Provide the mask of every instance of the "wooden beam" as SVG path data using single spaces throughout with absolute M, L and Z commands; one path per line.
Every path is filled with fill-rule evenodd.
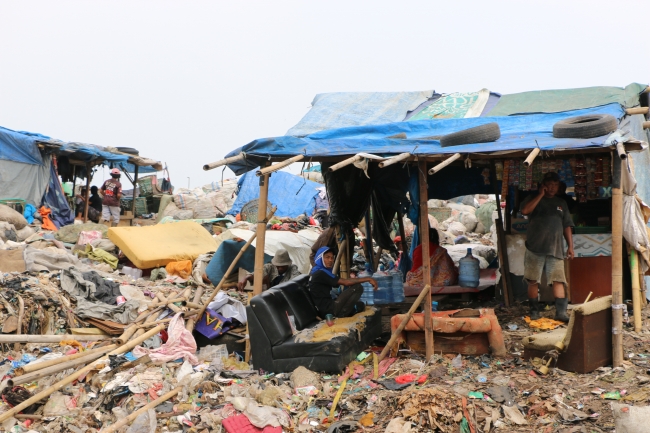
M 398 220 L 398 224 L 400 236 L 402 240 L 401 239 L 402 247 L 402 255 L 407 254 L 408 254 L 408 244 L 407 244 L 405 232 L 403 220 L 403 215 L 399 212 L 397 212 Z
M 239 153 L 241 154 L 231 157 L 227 158 L 203 165 L 203 170 L 208 171 L 218 167 L 230 164 L 245 159 L 245 155 L 243 153 Z
M 333 272 L 334 274 L 338 274 L 344 250 L 347 250 L 347 239 L 344 239 L 339 246 L 339 250 L 334 263 Z
M 411 153 L 403 153 L 396 156 L 390 158 L 379 163 L 379 168 L 384 168 L 394 164 L 401 161 L 408 159 L 411 155 Z
M 639 268 L 638 263 L 639 259 L 638 254 L 634 248 L 630 247 L 630 262 L 631 276 L 632 290 L 633 310 L 634 326 L 635 332 L 641 332 L 642 328 L 642 322 L 641 311 L 642 307 L 641 302 L 641 291 L 639 281 Z
M 425 286 L 431 286 L 431 272 L 430 261 L 428 208 L 427 204 L 428 200 L 427 166 L 425 161 L 419 161 L 418 165 L 419 183 L 419 187 L 420 225 L 419 229 L 421 240 L 423 275 L 423 282 Z M 428 289 L 426 297 L 426 305 L 422 308 L 424 309 L 425 331 L 426 361 L 429 362 L 434 353 L 434 341 L 433 328 L 431 318 L 431 291 Z
M 627 108 L 625 111 L 627 115 L 644 114 L 648 114 L 649 111 L 649 107 L 634 107 L 630 108 Z
M 84 210 L 83 219 L 84 223 L 87 223 L 88 219 L 89 197 L 90 189 L 91 175 L 91 171 L 92 167 L 91 163 L 86 163 L 86 188 Z
M 363 159 L 363 157 L 359 155 L 354 156 L 346 159 L 338 163 L 331 166 L 328 170 L 329 172 L 333 172 L 348 165 L 352 164 Z
M 530 153 L 523 163 L 525 167 L 529 167 L 540 152 L 540 148 L 534 148 Z
M 136 214 L 135 212 L 136 208 L 137 188 L 137 184 L 139 171 L 139 166 L 135 165 L 133 184 L 133 199 L 131 208 L 132 218 L 130 221 L 130 225 L 133 225 L 133 219 L 135 218 Z
M 433 175 L 460 158 L 461 158 L 461 154 L 460 153 L 456 153 L 442 162 L 430 169 L 428 173 L 431 175 Z
M 621 160 L 625 160 L 627 157 L 626 149 L 623 143 L 619 142 L 616 145 L 616 151 L 618 155 Z
M 612 187 L 612 322 L 613 366 L 618 367 L 622 366 L 623 360 L 623 315 L 622 308 L 624 307 L 623 300 L 623 288 L 622 243 L 623 237 L 622 232 L 623 228 L 622 213 L 623 212 L 622 205 L 623 201 L 622 196 L 621 182 L 619 179 L 618 187 Z M 622 165 L 622 163 L 615 155 L 611 163 Z M 620 170 L 615 167 L 614 173 Z
M 510 306 L 511 302 L 514 302 L 510 288 L 510 281 L 509 264 L 507 250 L 507 243 L 505 237 L 503 218 L 500 203 L 500 191 L 499 191 L 496 179 L 496 168 L 494 163 L 492 163 L 491 170 L 491 181 L 493 184 L 494 191 L 497 207 L 497 220 L 495 220 L 497 237 L 497 249 L 500 267 L 501 267 L 501 278 L 503 289 L 504 300 L 506 307 Z
M 270 174 L 264 174 L 260 179 L 260 191 L 258 205 L 257 228 L 257 238 L 255 256 L 253 291 L 254 296 L 261 294 L 263 289 L 264 247 L 265 249 L 266 223 L 268 195 Z
M 260 169 L 256 173 L 257 176 L 261 176 L 272 173 L 281 169 L 293 163 L 304 159 L 304 155 L 297 155 L 277 164 Z

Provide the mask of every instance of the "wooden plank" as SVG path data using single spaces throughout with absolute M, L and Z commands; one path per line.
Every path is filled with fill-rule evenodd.
M 616 307 L 623 304 L 623 268 L 622 264 L 623 238 L 622 231 L 623 227 L 622 214 L 622 206 L 623 200 L 622 195 L 622 191 L 620 187 L 621 182 L 619 179 L 618 188 L 612 187 L 612 285 L 612 334 L 613 367 L 621 367 L 623 362 L 623 316 L 622 309 Z M 619 168 L 614 167 L 614 173 L 620 170 L 621 161 L 615 154 L 612 160 L 612 164 L 619 164 Z
M 262 293 L 263 284 L 264 253 L 266 229 L 266 221 L 269 184 L 270 174 L 265 174 L 260 177 L 260 194 L 258 202 L 257 229 L 257 236 L 255 254 L 254 276 L 253 287 L 254 288 L 253 293 L 254 296 Z
M 427 204 L 428 200 L 428 192 L 427 165 L 425 161 L 418 162 L 419 184 L 419 190 L 420 196 L 419 200 L 420 212 L 420 222 L 419 231 L 421 239 L 422 252 L 423 282 L 425 286 L 431 286 L 431 274 L 429 250 L 429 233 L 428 210 Z M 425 317 L 425 331 L 426 359 L 430 360 L 434 353 L 434 340 L 431 317 L 431 291 L 428 289 L 426 297 L 425 304 L 423 308 Z

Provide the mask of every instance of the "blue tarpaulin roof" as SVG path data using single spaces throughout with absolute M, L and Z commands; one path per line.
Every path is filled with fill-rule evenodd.
M 288 157 L 304 153 L 306 158 L 313 158 L 352 155 L 363 152 L 386 156 L 408 152 L 414 155 L 428 155 L 462 153 L 477 153 L 531 149 L 539 146 L 543 150 L 562 150 L 592 147 L 603 147 L 606 136 L 587 139 L 563 138 L 554 138 L 552 132 L 554 123 L 569 117 L 597 114 L 610 114 L 620 120 L 625 114 L 621 104 L 613 103 L 607 105 L 585 109 L 554 113 L 531 114 L 514 116 L 406 121 L 377 125 L 342 128 L 322 131 L 303 137 L 282 136 L 273 138 L 259 139 L 231 152 L 226 156 L 234 156 L 244 152 L 250 161 L 231 164 L 229 166 L 235 173 L 241 174 L 250 169 L 257 158 L 278 157 Z M 440 136 L 492 122 L 498 123 L 501 131 L 501 138 L 494 142 L 447 147 L 441 147 L 439 140 L 425 138 L 435 136 Z M 406 139 L 387 138 L 400 133 L 406 134 Z
M 42 165 L 43 161 L 39 150 L 35 142 L 49 139 L 49 137 L 33 133 L 21 131 L 14 131 L 6 128 L 0 127 L 0 159 L 36 165 Z

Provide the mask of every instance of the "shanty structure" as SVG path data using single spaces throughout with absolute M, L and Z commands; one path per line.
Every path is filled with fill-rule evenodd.
M 87 221 L 89 188 L 94 166 L 105 165 L 121 169 L 133 184 L 135 193 L 139 173 L 149 173 L 162 170 L 161 163 L 152 159 L 140 157 L 136 150 L 128 148 L 115 148 L 75 142 L 65 142 L 39 134 L 22 131 L 14 131 L 0 126 L 0 198 L 20 198 L 38 207 L 49 193 L 48 205 L 53 208 L 56 223 L 56 214 L 70 214 L 57 177 L 61 176 L 65 182 L 69 180 L 75 183 L 77 178 L 86 179 L 86 189 L 84 221 Z M 71 223 L 68 216 L 61 216 L 61 223 Z M 130 177 L 129 173 L 134 173 L 134 178 Z
M 269 177 L 271 173 L 298 161 L 321 162 L 330 204 L 330 222 L 339 228 L 341 246 L 348 241 L 350 228 L 356 226 L 372 206 L 372 236 L 380 248 L 393 249 L 387 229 L 394 216 L 406 214 L 418 227 L 422 245 L 424 284 L 430 284 L 427 200 L 433 198 L 446 199 L 467 194 L 495 194 L 498 204 L 505 195 L 508 211 L 505 216 L 510 220 L 514 191 L 527 189 L 538 174 L 533 167 L 553 158 L 574 159 L 597 158 L 605 175 L 583 192 L 579 184 L 575 190 L 585 206 L 592 200 L 611 204 L 611 285 L 613 322 L 612 337 L 614 366 L 620 366 L 623 360 L 622 320 L 623 308 L 623 240 L 645 260 L 638 260 L 641 275 L 648 269 L 650 246 L 639 199 L 650 200 L 648 134 L 648 86 L 632 83 L 624 88 L 604 87 L 540 91 L 503 95 L 484 89 L 477 92 L 441 94 L 433 91 L 382 93 L 336 93 L 316 95 L 309 113 L 284 136 L 259 139 L 231 152 L 222 160 L 204 166 L 205 171 L 225 164 L 238 174 L 255 169 L 260 181 L 260 205 L 258 210 L 257 251 L 263 252 L 265 224 Z M 593 119 L 612 115 L 618 125 L 615 131 L 584 138 L 554 137 L 554 125 L 577 116 Z M 507 305 L 513 299 L 508 282 L 509 270 L 502 209 L 498 206 L 497 232 L 502 294 Z M 444 146 L 445 136 L 489 124 L 498 124 L 499 139 L 468 141 L 464 144 Z M 632 269 L 635 325 L 640 328 L 641 278 L 637 278 L 637 269 Z M 433 355 L 433 335 L 429 308 L 425 308 L 426 357 Z M 255 294 L 261 293 L 263 258 L 260 254 L 255 263 Z M 340 273 L 345 278 L 351 258 L 346 247 L 339 248 Z M 425 305 L 431 306 L 430 290 Z

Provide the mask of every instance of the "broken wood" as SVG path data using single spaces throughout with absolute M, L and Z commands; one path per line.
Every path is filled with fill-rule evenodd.
M 255 174 L 259 177 L 272 173 L 281 169 L 293 163 L 304 159 L 304 155 L 298 155 L 293 157 L 274 165 L 259 169 Z
M 430 257 L 429 221 L 428 206 L 428 191 L 427 164 L 425 160 L 418 161 L 419 199 L 420 214 L 419 217 L 420 223 L 419 230 L 421 242 L 422 269 L 423 277 L 423 282 L 425 286 L 430 286 L 432 281 Z M 434 338 L 431 317 L 432 310 L 431 299 L 431 293 L 429 289 L 426 295 L 426 304 L 424 308 L 425 326 L 425 335 L 426 357 L 427 363 L 435 353 L 433 352 Z
M 140 415 L 157 406 L 175 396 L 183 390 L 183 386 L 179 386 L 173 390 L 161 396 L 157 399 L 151 402 L 139 409 L 133 412 L 126 417 L 121 419 L 114 424 L 109 426 L 105 429 L 101 430 L 101 433 L 112 433 L 116 431 L 120 428 L 127 425 L 137 418 Z
M 161 303 L 165 305 L 175 313 L 180 313 L 183 311 L 178 306 L 174 305 L 174 303 L 169 301 L 163 294 L 159 292 L 156 296 L 161 302 Z
M 442 162 L 438 164 L 429 170 L 428 173 L 429 175 L 433 175 L 460 158 L 461 158 L 461 154 L 460 153 L 456 153 Z
M 105 346 L 88 350 L 74 354 L 39 362 L 33 362 L 25 365 L 25 366 L 15 369 L 15 374 L 20 376 L 26 374 L 46 368 L 61 363 L 84 357 L 91 354 L 101 354 L 106 353 L 118 347 L 117 344 L 112 344 Z
M 193 300 L 193 303 L 199 304 L 201 302 L 201 298 L 204 290 L 204 286 L 202 284 L 197 287 Z M 186 325 L 186 329 L 191 332 L 194 328 L 195 324 L 195 320 L 192 316 L 192 318 L 187 319 Z
M 19 295 L 17 295 L 17 297 L 19 304 L 19 309 L 17 322 L 16 335 L 21 335 L 22 333 L 22 324 L 24 316 L 24 312 L 25 306 L 23 298 Z M 16 342 L 13 349 L 17 351 L 20 350 L 20 343 Z
M 347 249 L 347 239 L 344 239 L 341 243 L 339 247 L 339 250 L 336 257 L 333 269 L 333 274 L 338 274 L 339 269 L 341 261 L 343 254 Z
M 68 369 L 73 368 L 79 365 L 85 365 L 99 358 L 104 355 L 104 353 L 112 351 L 110 349 L 103 352 L 99 352 L 87 354 L 84 356 L 76 359 L 70 360 L 35 371 L 12 378 L 7 382 L 9 387 L 32 382 L 37 380 Z M 114 345 L 113 350 L 116 345 Z
M 92 370 L 98 362 L 108 360 L 110 355 L 119 355 L 129 351 L 149 338 L 157 334 L 161 331 L 165 329 L 165 325 L 160 325 L 137 338 L 121 346 L 94 362 L 79 370 L 28 399 L 8 410 L 0 415 L 0 424 L 33 404 L 38 402 L 66 386 Z
M 416 299 L 409 310 L 406 314 L 402 321 L 393 333 L 391 337 L 379 356 L 378 361 L 379 363 L 386 357 L 397 340 L 399 336 L 406 326 L 406 325 L 425 297 L 429 296 L 431 285 L 426 285 Z
M 58 343 L 67 340 L 76 340 L 81 342 L 94 341 L 112 340 L 112 337 L 104 335 L 79 335 L 67 334 L 45 335 L 32 335 L 26 334 L 18 335 L 12 334 L 14 335 L 0 335 L 0 344 L 7 343 Z
M 216 161 L 208 164 L 203 165 L 203 170 L 207 171 L 221 166 L 228 165 L 228 164 L 242 160 L 244 160 L 245 156 L 243 153 L 239 153 L 241 154 L 235 156 Z

